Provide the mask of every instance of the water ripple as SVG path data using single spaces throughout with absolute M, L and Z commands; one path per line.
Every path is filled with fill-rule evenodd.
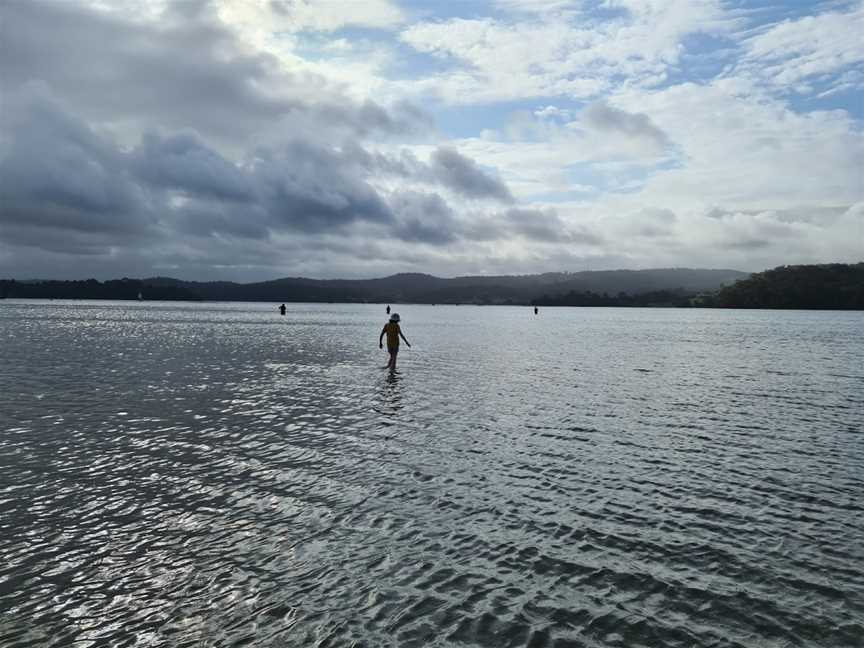
M 307 305 L 280 319 L 269 305 L 6 301 L 0 309 L 0 337 L 17 341 L 5 349 L 0 379 L 0 645 L 10 648 L 76 646 L 480 646 L 763 647 L 864 645 L 864 478 L 862 314 L 549 308 L 536 319 L 526 308 L 400 307 L 413 348 L 400 353 L 401 374 L 388 375 L 375 342 L 382 319 L 379 306 Z

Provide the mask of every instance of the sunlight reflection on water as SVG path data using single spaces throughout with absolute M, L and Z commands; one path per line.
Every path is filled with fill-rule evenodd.
M 0 645 L 279 646 L 851 646 L 864 637 L 864 447 L 861 410 L 864 403 L 864 313 L 841 313 L 636 309 L 543 309 L 536 318 L 530 308 L 399 306 L 405 332 L 414 347 L 399 353 L 400 374 L 388 375 L 376 341 L 386 316 L 378 305 L 294 305 L 283 318 L 272 305 L 5 301 L 0 307 L 0 556 Z

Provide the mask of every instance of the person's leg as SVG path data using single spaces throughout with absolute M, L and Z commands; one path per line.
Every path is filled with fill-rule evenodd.
M 390 352 L 391 361 L 390 362 L 390 370 L 396 372 L 397 351 L 394 351 L 396 350 Z

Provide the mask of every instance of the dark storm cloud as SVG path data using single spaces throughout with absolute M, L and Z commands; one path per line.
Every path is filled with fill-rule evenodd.
M 511 203 L 515 200 L 506 184 L 481 169 L 475 161 L 462 155 L 452 148 L 440 147 L 434 150 L 428 163 L 422 161 L 409 151 L 403 151 L 397 155 L 386 155 L 379 152 L 369 152 L 353 142 L 349 141 L 343 144 L 341 149 L 345 157 L 371 173 L 397 176 L 419 182 L 442 186 L 459 195 L 467 198 Z
M 595 102 L 586 107 L 583 113 L 583 119 L 586 125 L 602 132 L 622 134 L 627 137 L 644 140 L 660 151 L 669 145 L 669 139 L 665 132 L 655 125 L 647 115 L 640 113 L 630 113 L 613 107 L 603 102 Z
M 391 198 L 390 204 L 395 213 L 399 213 L 399 223 L 395 231 L 396 236 L 407 241 L 418 242 L 436 245 L 442 245 L 450 243 L 456 240 L 459 227 L 452 210 L 438 194 L 428 194 L 411 191 L 399 194 Z
M 186 235 L 198 237 L 212 237 L 217 238 L 226 237 L 244 239 L 270 239 L 269 217 L 260 205 L 245 203 L 241 204 L 211 200 L 198 200 L 194 199 L 175 207 L 167 206 L 164 212 L 174 237 L 186 239 Z
M 330 231 L 354 222 L 391 223 L 394 217 L 390 207 L 367 180 L 368 170 L 356 166 L 357 157 L 372 158 L 370 154 L 354 144 L 346 151 L 325 146 L 309 140 L 294 140 L 270 149 L 259 149 L 248 163 L 241 167 L 223 158 L 192 134 L 165 138 L 148 134 L 133 153 L 136 175 L 153 187 L 162 187 L 193 195 L 193 201 L 182 203 L 174 212 L 186 231 L 215 233 L 222 232 L 244 236 L 261 237 L 265 227 L 275 230 L 290 229 L 306 232 Z M 220 200 L 227 203 L 236 202 L 240 205 L 218 204 Z
M 358 103 L 344 97 L 319 76 L 288 74 L 271 55 L 249 53 L 214 15 L 209 3 L 176 2 L 159 22 L 132 22 L 113 13 L 95 10 L 73 2 L 32 0 L 2 3 L 0 26 L 0 76 L 7 91 L 35 79 L 42 80 L 84 117 L 116 123 L 154 123 L 173 130 L 191 129 L 240 142 L 259 130 L 263 122 L 272 126 L 280 120 L 289 131 L 292 123 L 316 123 L 319 129 L 340 128 L 363 135 L 374 132 L 399 133 L 430 127 L 430 119 L 416 107 L 400 103 L 388 109 L 370 101 Z
M 391 222 L 394 216 L 386 203 L 363 177 L 353 173 L 352 163 L 337 150 L 298 140 L 274 150 L 261 150 L 246 167 L 237 166 L 206 146 L 196 135 L 162 136 L 148 134 L 129 152 L 125 152 L 63 109 L 41 84 L 31 84 L 12 98 L 5 110 L 0 135 L 0 226 L 5 226 L 4 240 L 38 247 L 52 238 L 31 233 L 39 228 L 93 233 L 90 251 L 112 244 L 111 233 L 126 245 L 133 245 L 138 237 L 160 235 L 168 239 L 184 234 L 265 238 L 268 230 L 329 231 L 356 221 Z
M 7 98 L 4 104 L 0 135 L 0 224 L 21 224 L 31 228 L 51 227 L 69 230 L 130 236 L 141 234 L 151 223 L 144 194 L 125 171 L 126 158 L 113 144 L 96 134 L 87 124 L 63 111 L 42 84 L 29 84 L 22 92 Z
M 248 178 L 236 166 L 208 147 L 194 134 L 183 134 L 166 137 L 153 133 L 147 133 L 132 154 L 131 164 L 138 177 L 152 186 L 179 190 L 229 201 L 249 201 L 253 194 L 253 188 Z
M 259 149 L 243 164 L 233 163 L 211 148 L 195 133 L 164 136 L 153 132 L 145 134 L 137 145 L 125 152 L 66 111 L 41 84 L 31 84 L 15 96 L 3 136 L 6 143 L 0 162 L 0 193 L 3 199 L 0 221 L 5 227 L 5 241 L 61 252 L 64 238 L 56 232 L 81 231 L 93 234 L 89 239 L 70 240 L 69 252 L 100 254 L 120 241 L 130 246 L 138 236 L 161 237 L 167 241 L 229 237 L 264 240 L 279 232 L 332 234 L 358 222 L 385 227 L 386 235 L 410 242 L 441 245 L 456 241 L 463 229 L 452 209 L 439 194 L 405 191 L 382 196 L 368 180 L 382 169 L 428 183 L 431 167 L 409 154 L 390 157 L 367 151 L 355 143 L 336 149 L 310 141 L 297 140 L 269 149 Z M 52 228 L 52 234 L 34 232 L 34 228 Z M 118 241 L 106 234 L 124 235 Z
M 116 232 L 75 230 L 41 225 L 37 227 L 12 220 L 0 220 L 0 241 L 5 244 L 14 246 L 18 249 L 27 249 L 31 254 L 34 249 L 76 257 L 91 257 L 106 254 L 119 240 Z M 134 239 L 140 242 L 140 238 Z
M 514 202 L 514 198 L 504 183 L 482 171 L 476 162 L 462 155 L 452 148 L 438 148 L 432 155 L 430 166 L 431 173 L 441 183 L 464 195 L 479 198 L 490 198 L 505 202 Z
M 5 50 L 0 65 L 5 85 L 14 86 L 35 78 L 43 80 L 74 105 L 87 108 L 88 113 L 115 119 L 120 115 L 141 114 L 159 118 L 160 123 L 176 126 L 190 126 L 189 121 L 207 122 L 214 115 L 217 123 L 228 125 L 223 117 L 249 112 L 276 114 L 281 106 L 269 100 L 255 86 L 255 80 L 265 80 L 274 73 L 272 62 L 264 57 L 243 55 L 235 51 L 232 35 L 210 22 L 173 22 L 159 26 L 131 22 L 110 13 L 93 10 L 73 2 L 35 2 L 4 3 L 0 33 Z M 232 53 L 216 64 L 216 56 L 220 51 Z
M 447 203 L 454 195 L 474 201 L 514 202 L 507 185 L 453 149 L 437 149 L 424 161 L 407 151 L 393 152 L 388 137 L 431 127 L 429 117 L 416 106 L 402 103 L 389 106 L 350 100 L 319 77 L 291 75 L 270 55 L 251 54 L 214 15 L 211 2 L 175 2 L 159 21 L 137 21 L 71 1 L 0 2 L 0 272 L 44 277 L 96 272 L 109 275 L 200 272 L 237 268 L 238 278 L 252 268 L 278 265 L 286 256 L 316 258 L 316 267 L 367 253 L 369 262 L 413 255 L 413 244 L 442 247 L 472 236 L 466 218 Z M 377 147 L 387 140 L 387 154 L 369 148 L 372 137 Z M 510 231 L 514 224 L 506 222 L 500 232 Z
M 465 235 L 465 228 L 440 194 L 405 191 L 383 196 L 369 181 L 381 171 L 428 183 L 435 165 L 420 162 L 411 154 L 388 156 L 367 151 L 354 142 L 337 149 L 308 140 L 295 140 L 273 148 L 256 150 L 242 165 L 229 161 L 193 133 L 164 136 L 153 132 L 145 134 L 137 145 L 125 152 L 64 109 L 42 84 L 30 84 L 14 97 L 4 131 L 5 153 L 0 159 L 0 193 L 4 199 L 0 222 L 94 232 L 93 244 L 87 250 L 94 252 L 108 245 L 104 232 L 135 233 L 167 238 L 232 236 L 242 238 L 267 239 L 272 232 L 330 233 L 359 222 L 385 227 L 391 236 L 408 241 L 442 245 Z M 552 237 L 545 230 L 561 224 L 550 215 L 540 211 L 531 219 L 512 219 L 518 231 L 530 237 Z M 476 173 L 462 189 L 484 193 L 483 184 Z M 447 158 L 469 167 L 467 158 L 447 151 Z M 25 244 L 39 246 L 40 236 L 28 236 Z M 444 178 L 440 184 L 447 187 L 452 178 Z
M 318 120 L 326 123 L 343 124 L 350 126 L 357 136 L 367 136 L 375 132 L 404 133 L 433 128 L 433 122 L 431 117 L 416 107 L 406 102 L 399 102 L 386 109 L 374 102 L 368 100 L 358 104 L 335 101 L 310 105 L 310 109 Z
M 337 150 L 319 146 L 307 141 L 294 141 L 276 150 L 258 152 L 251 169 L 260 193 L 260 199 L 276 224 L 294 227 L 303 231 L 327 230 L 359 220 L 384 223 L 393 221 L 392 212 L 374 188 L 360 175 L 355 173 L 350 160 Z

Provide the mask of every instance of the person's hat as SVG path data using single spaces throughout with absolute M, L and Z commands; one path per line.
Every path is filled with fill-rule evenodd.
M 398 322 L 400 321 L 400 317 L 398 313 L 393 313 L 390 318 L 390 321 L 394 322 Z

